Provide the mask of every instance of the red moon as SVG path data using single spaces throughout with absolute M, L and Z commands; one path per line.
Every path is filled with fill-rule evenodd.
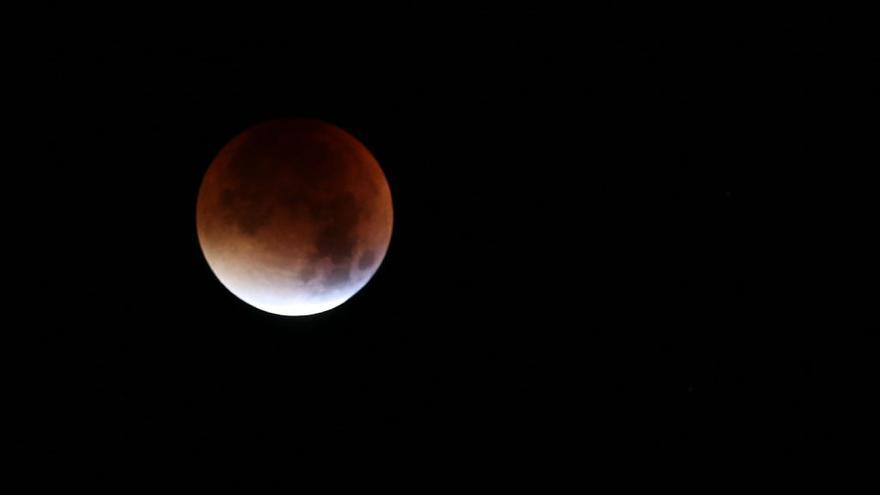
M 196 220 L 199 243 L 208 264 L 221 283 L 238 298 L 263 311 L 284 316 L 310 315 L 331 309 L 343 303 L 365 286 L 377 270 L 388 249 L 393 221 L 391 194 L 386 178 L 377 161 L 362 143 L 342 129 L 320 121 L 304 119 L 282 119 L 257 125 L 237 136 L 221 150 L 206 172 L 198 194 Z

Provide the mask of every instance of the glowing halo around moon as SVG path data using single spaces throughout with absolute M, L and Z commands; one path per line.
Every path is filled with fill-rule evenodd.
M 393 215 L 390 187 L 379 164 L 363 144 L 342 129 L 321 121 L 305 119 L 281 119 L 260 124 L 244 131 L 223 147 L 206 172 L 199 189 L 196 212 L 197 234 L 202 251 L 210 268 L 222 284 L 237 297 L 260 310 L 279 315 L 300 316 L 324 312 L 344 303 L 368 283 L 385 257 L 392 233 Z

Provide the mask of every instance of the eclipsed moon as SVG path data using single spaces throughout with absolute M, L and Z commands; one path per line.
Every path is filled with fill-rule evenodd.
M 196 219 L 199 242 L 208 264 L 221 283 L 238 298 L 263 311 L 286 316 L 315 314 L 331 309 L 343 303 L 365 286 L 377 270 L 387 251 L 392 231 L 393 215 L 390 189 L 380 166 L 365 146 L 347 132 L 321 121 L 302 119 L 284 119 L 259 124 L 238 135 L 221 150 L 206 172 L 198 194 Z

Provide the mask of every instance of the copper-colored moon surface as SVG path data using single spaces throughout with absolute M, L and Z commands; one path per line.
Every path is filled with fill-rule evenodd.
M 198 194 L 196 220 L 199 243 L 210 268 L 224 286 L 240 299 L 263 311 L 286 316 L 316 314 L 340 305 L 365 286 L 377 270 L 387 251 L 392 231 L 393 215 L 390 189 L 382 169 L 367 148 L 354 137 L 337 127 L 317 120 L 285 119 L 259 124 L 238 135 L 221 150 L 206 172 Z

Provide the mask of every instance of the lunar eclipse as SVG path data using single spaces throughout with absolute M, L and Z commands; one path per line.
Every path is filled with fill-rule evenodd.
M 243 132 L 222 148 L 204 175 L 197 198 L 196 221 L 199 243 L 209 266 L 221 283 L 238 298 L 263 311 L 284 316 L 310 315 L 334 308 L 346 301 L 365 286 L 378 269 L 388 249 L 393 221 L 391 194 L 385 175 L 370 151 L 354 137 L 336 126 L 321 121 L 304 119 L 281 119 L 260 124 Z

